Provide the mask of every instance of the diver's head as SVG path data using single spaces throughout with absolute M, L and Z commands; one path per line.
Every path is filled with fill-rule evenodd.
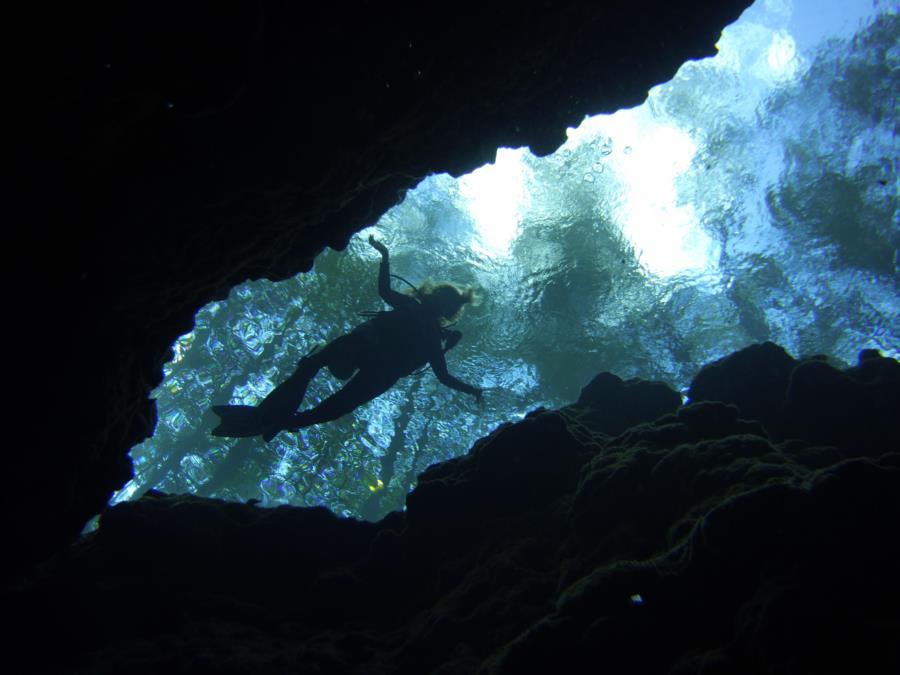
M 418 290 L 417 297 L 424 306 L 431 310 L 444 326 L 458 319 L 466 303 L 476 305 L 480 303 L 480 287 L 474 286 L 460 287 L 451 283 L 434 283 L 426 280 Z

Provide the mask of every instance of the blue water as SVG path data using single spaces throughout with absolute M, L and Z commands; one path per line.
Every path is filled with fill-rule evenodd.
M 900 357 L 898 178 L 898 98 L 900 87 L 900 20 L 893 5 L 872 2 L 760 1 L 723 32 L 717 58 L 684 64 L 674 81 L 655 88 L 641 107 L 585 120 L 555 154 L 539 160 L 524 149 L 498 149 L 496 162 L 460 178 L 432 175 L 342 251 L 321 254 L 312 273 L 279 283 L 250 282 L 197 313 L 195 330 L 179 339 L 157 396 L 160 421 L 154 437 L 132 450 L 136 477 L 115 499 L 135 498 L 148 488 L 278 504 L 325 505 L 340 514 L 376 518 L 403 505 L 405 495 L 425 466 L 462 453 L 502 421 L 515 420 L 538 406 L 555 407 L 575 400 L 581 387 L 598 371 L 663 380 L 683 390 L 700 365 L 751 343 L 773 339 L 797 356 L 819 352 L 848 363 L 866 346 Z M 430 371 L 403 380 L 393 390 L 343 419 L 294 434 L 282 433 L 272 442 L 211 438 L 211 403 L 255 403 L 291 372 L 300 356 L 361 322 L 360 312 L 382 308 L 376 289 L 378 254 L 364 242 L 372 232 L 392 251 L 393 271 L 416 283 L 428 277 L 483 285 L 486 302 L 468 310 L 457 326 L 466 337 L 448 356 L 449 371 L 486 389 L 484 405 L 439 384 Z M 308 390 L 311 405 L 340 386 L 323 371 Z

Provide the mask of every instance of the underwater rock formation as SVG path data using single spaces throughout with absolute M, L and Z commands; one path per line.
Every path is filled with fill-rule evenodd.
M 2 563 L 16 574 L 68 545 L 132 474 L 129 449 L 153 432 L 157 412 L 148 394 L 159 384 L 175 338 L 190 330 L 196 310 L 248 279 L 283 279 L 306 269 L 325 246 L 341 249 L 353 233 L 370 224 L 425 175 L 446 172 L 459 175 L 492 160 L 498 146 L 531 147 L 538 155 L 552 151 L 584 116 L 640 104 L 650 87 L 669 79 L 684 61 L 711 55 L 722 28 L 750 4 L 748 0 L 679 2 L 641 0 L 627 3 L 525 2 L 510 11 L 505 3 L 455 3 L 436 20 L 417 3 L 324 5 L 246 1 L 210 8 L 207 3 L 135 2 L 45 7 L 18 5 L 11 20 L 8 91 L 11 105 L 14 222 L 8 274 L 16 283 L 9 312 L 18 327 L 8 360 L 25 416 L 44 416 L 28 428 L 29 443 L 12 455 L 2 509 L 9 550 Z
M 158 492 L 107 510 L 98 529 L 2 599 L 10 614 L 19 618 L 11 643 L 37 669 L 77 672 L 246 672 L 489 673 L 556 672 L 793 673 L 893 673 L 900 667 L 900 576 L 900 541 L 894 533 L 900 513 L 900 465 L 894 420 L 900 387 L 900 363 L 865 351 L 857 366 L 841 371 L 820 359 L 795 360 L 774 344 L 754 345 L 707 367 L 694 379 L 689 404 L 663 385 L 597 375 L 576 403 L 558 410 L 537 410 L 518 423 L 503 425 L 461 457 L 430 467 L 408 498 L 408 508 L 376 523 L 340 519 L 322 508 L 262 507 Z M 628 417 L 624 430 L 609 410 L 615 405 Z M 50 641 L 53 650 L 31 648 Z

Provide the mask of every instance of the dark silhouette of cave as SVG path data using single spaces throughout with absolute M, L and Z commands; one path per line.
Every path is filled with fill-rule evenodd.
M 262 508 L 158 493 L 103 512 L 110 497 L 132 474 L 128 450 L 153 432 L 156 408 L 149 398 L 176 337 L 190 329 L 195 311 L 249 278 L 282 279 L 303 271 L 326 245 L 340 249 L 429 172 L 460 174 L 492 160 L 497 146 L 528 146 L 539 155 L 551 152 L 584 116 L 635 105 L 688 59 L 712 55 L 718 34 L 749 2 L 590 2 L 464 3 L 426 11 L 419 3 L 313 5 L 262 0 L 227 4 L 158 2 L 102 3 L 51 10 L 19 6 L 9 18 L 16 35 L 7 45 L 14 173 L 9 182 L 14 217 L 7 249 L 9 334 L 7 380 L 16 394 L 18 440 L 6 439 L 4 605 L 14 622 L 8 653 L 33 672 L 497 672 L 596 669 L 639 672 L 895 672 L 898 665 L 897 577 L 898 439 L 892 417 L 899 408 L 897 362 L 864 352 L 857 367 L 842 372 L 819 360 L 797 362 L 773 344 L 752 347 L 698 374 L 688 407 L 666 386 L 598 375 L 571 407 L 538 412 L 477 442 L 468 455 L 430 468 L 408 500 L 408 510 L 374 524 L 340 520 L 323 509 Z M 85 522 L 103 511 L 99 532 L 76 543 Z

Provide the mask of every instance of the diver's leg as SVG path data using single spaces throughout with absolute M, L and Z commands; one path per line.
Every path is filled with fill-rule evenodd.
M 331 363 L 346 363 L 358 350 L 359 337 L 351 333 L 337 338 L 320 350 L 309 355 L 300 360 L 293 374 L 286 380 L 277 386 L 258 406 L 264 430 L 262 434 L 265 441 L 269 441 L 285 426 L 287 418 L 298 409 L 302 402 L 309 384 L 322 367 L 331 367 Z
M 273 389 L 258 406 L 261 415 L 268 422 L 280 419 L 296 411 L 302 402 L 309 383 L 321 367 L 308 357 L 300 361 L 293 374 Z
M 270 410 L 274 415 L 277 411 L 283 414 L 289 414 L 295 412 L 301 403 L 308 385 L 322 367 L 329 366 L 336 361 L 342 363 L 348 359 L 348 354 L 352 354 L 356 348 L 355 341 L 352 334 L 340 336 L 321 349 L 306 356 L 299 361 L 293 374 L 269 393 L 259 406 L 262 409 Z
M 341 380 L 347 380 L 354 374 L 358 367 L 358 365 L 352 355 L 348 354 L 331 360 L 326 365 L 332 375 Z
M 334 342 L 322 349 L 303 358 L 299 361 L 295 370 L 290 376 L 271 391 L 258 406 L 261 417 L 265 420 L 265 426 L 276 424 L 297 410 L 301 404 L 310 382 L 325 364 L 323 356 L 328 354 Z
M 362 369 L 340 390 L 313 408 L 294 414 L 284 427 L 293 431 L 319 423 L 335 420 L 351 412 L 359 406 L 372 400 L 391 388 L 396 382 L 398 378 L 385 377 L 381 372 Z

